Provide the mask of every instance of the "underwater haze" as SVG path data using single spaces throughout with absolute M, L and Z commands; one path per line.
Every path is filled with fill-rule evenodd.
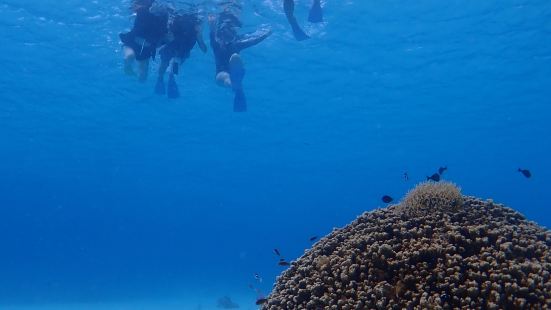
M 551 3 L 547 0 L 416 0 L 325 0 L 323 24 L 309 24 L 307 18 L 311 0 L 297 0 L 295 15 L 311 39 L 295 41 L 279 0 L 248 0 L 243 3 L 244 32 L 268 24 L 274 32 L 267 40 L 241 53 L 247 71 L 243 84 L 247 94 L 248 112 L 232 112 L 233 93 L 214 84 L 214 60 L 210 46 L 206 55 L 195 48 L 177 76 L 181 97 L 175 100 L 153 94 L 158 62 L 153 62 L 146 84 L 124 75 L 121 45 L 118 35 L 133 25 L 128 0 L 0 0 L 0 37 L 2 71 L 0 83 L 0 309 L 218 309 L 220 298 L 229 297 L 243 309 L 256 309 L 257 289 L 267 296 L 281 268 L 273 251 L 276 247 L 287 260 L 294 260 L 311 246 L 310 237 L 324 235 L 348 223 L 363 212 L 386 206 L 381 197 L 388 194 L 397 202 L 410 188 L 445 165 L 448 169 L 441 177 L 461 186 L 463 193 L 507 204 L 543 226 L 551 226 L 549 196 L 551 173 Z M 216 11 L 216 4 L 203 3 L 204 14 Z M 519 173 L 519 168 L 531 170 L 530 179 Z

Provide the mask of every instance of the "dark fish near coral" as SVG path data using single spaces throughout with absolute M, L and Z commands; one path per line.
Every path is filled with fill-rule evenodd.
M 523 169 L 519 168 L 518 171 L 522 173 L 522 175 L 526 177 L 526 178 L 530 178 L 531 176 L 531 172 L 527 169 Z
M 286 261 L 281 261 L 277 264 L 280 266 L 290 266 L 290 263 Z
M 274 252 L 277 256 L 281 256 L 281 255 L 278 249 L 276 248 L 273 250 Z
M 438 174 L 442 175 L 447 169 L 447 168 L 445 165 L 444 167 L 440 167 L 438 170 Z
M 318 239 L 318 236 L 313 236 L 309 238 L 309 241 L 313 242 L 314 241 Z
M 262 283 L 262 279 L 258 273 L 255 273 L 254 276 L 256 280 L 260 283 Z
M 409 176 L 407 172 L 404 172 L 404 180 L 407 181 L 409 180 Z
M 226 296 L 219 298 L 217 302 L 217 306 L 218 308 L 227 309 L 235 309 L 239 308 L 239 305 L 231 300 L 231 298 L 227 296 Z
M 428 177 L 427 176 L 427 180 L 430 180 L 435 182 L 439 182 L 440 180 L 440 175 L 438 173 L 434 173 L 432 176 Z
M 260 298 L 256 300 L 255 304 L 257 305 L 261 305 L 267 302 L 267 299 L 265 298 Z
M 385 203 L 389 203 L 393 201 L 393 198 L 387 195 L 385 195 L 382 197 L 382 201 Z
M 267 299 L 264 295 L 260 290 L 260 289 L 253 287 L 255 286 L 249 285 L 249 287 L 255 291 L 257 295 L 256 300 L 256 305 L 260 305 L 265 303 L 267 300 Z

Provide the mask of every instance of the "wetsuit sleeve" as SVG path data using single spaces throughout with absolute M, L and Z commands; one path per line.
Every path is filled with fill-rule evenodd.
M 252 33 L 246 34 L 239 37 L 239 39 L 234 42 L 234 49 L 238 51 L 248 48 L 257 44 L 261 42 L 269 36 L 270 36 L 272 32 L 270 29 L 264 28 L 266 29 L 260 29 Z

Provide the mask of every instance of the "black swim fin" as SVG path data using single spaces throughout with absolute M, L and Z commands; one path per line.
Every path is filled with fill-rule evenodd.
M 233 111 L 236 112 L 245 112 L 247 111 L 247 107 L 246 98 L 243 89 L 239 89 L 234 91 L 235 95 L 234 96 L 234 102 Z
M 309 13 L 308 21 L 312 23 L 318 23 L 323 22 L 323 13 L 321 5 L 320 0 L 314 0 L 314 1 L 310 10 Z
M 173 99 L 179 98 L 180 97 L 179 90 L 174 77 L 174 74 L 169 74 L 169 76 L 167 88 L 167 97 Z
M 295 39 L 298 41 L 302 41 L 310 38 L 300 27 L 296 21 L 294 22 L 292 22 L 291 25 Z
M 230 67 L 230 77 L 232 85 L 232 89 L 234 90 L 234 106 L 233 108 L 234 112 L 245 112 L 247 109 L 247 105 L 242 83 L 245 75 L 244 65 L 241 58 L 239 54 L 234 54 L 230 59 L 229 63 Z

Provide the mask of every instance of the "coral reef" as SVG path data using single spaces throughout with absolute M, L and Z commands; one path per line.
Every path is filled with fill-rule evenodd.
M 426 214 L 430 214 L 436 211 L 445 212 L 454 212 L 459 210 L 459 208 L 463 202 L 463 198 L 458 187 L 454 184 L 449 182 L 437 182 L 427 181 L 418 185 L 406 195 L 400 204 L 401 211 L 413 216 L 421 216 Z
M 449 183 L 423 183 L 407 195 L 399 205 L 365 213 L 343 229 L 337 229 L 319 241 L 279 277 L 270 296 L 262 309 L 436 309 L 519 309 L 526 308 L 551 309 L 551 232 L 526 219 L 520 214 L 502 205 L 472 197 L 462 197 L 457 187 Z

